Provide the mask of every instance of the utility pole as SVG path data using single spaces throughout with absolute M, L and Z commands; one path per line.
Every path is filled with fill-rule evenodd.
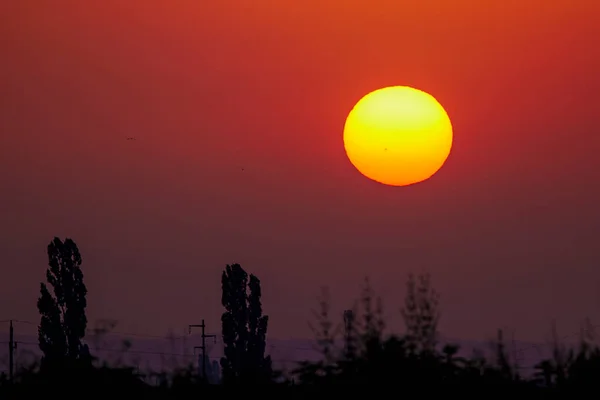
M 202 376 L 205 381 L 206 379 L 206 344 L 205 342 L 206 338 L 214 338 L 214 342 L 216 343 L 216 335 L 205 335 L 205 330 L 206 326 L 203 318 L 201 324 L 197 325 L 189 325 L 189 334 L 191 334 L 192 328 L 198 327 L 201 328 L 202 336 L 202 346 L 194 346 L 194 350 L 198 348 L 202 350 Z
M 14 333 L 13 322 L 14 321 L 10 320 L 9 335 L 9 380 L 11 384 L 13 383 L 14 369 L 14 351 L 17 347 L 17 342 L 14 341 Z
M 512 337 L 512 344 L 513 356 L 514 362 L 515 374 L 518 374 L 519 370 L 520 361 L 521 361 L 519 356 L 521 352 L 517 350 L 516 344 L 514 331 L 513 330 Z

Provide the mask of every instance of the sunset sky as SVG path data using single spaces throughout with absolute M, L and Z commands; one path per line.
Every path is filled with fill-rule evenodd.
M 91 328 L 97 319 L 118 319 L 120 330 L 160 335 L 206 318 L 209 331 L 220 332 L 220 274 L 226 264 L 237 262 L 262 280 L 264 311 L 270 315 L 270 337 L 311 337 L 308 323 L 321 286 L 329 286 L 337 315 L 357 297 L 366 274 L 383 300 L 390 327 L 398 331 L 407 273 L 429 271 L 442 300 L 441 332 L 453 337 L 483 339 L 493 336 L 497 328 L 513 329 L 520 339 L 542 339 L 555 319 L 561 333 L 574 332 L 585 317 L 600 325 L 600 246 L 600 97 L 600 4 L 593 0 L 426 1 L 258 0 L 213 1 L 181 0 L 9 0 L 0 7 L 0 247 L 2 259 L 0 286 L 0 319 L 38 320 L 36 301 L 47 264 L 46 246 L 54 236 L 74 238 L 82 253 Z M 345 119 L 354 104 L 367 92 L 389 85 L 408 85 L 433 94 L 446 109 L 454 126 L 454 146 L 445 166 L 429 181 L 405 188 L 384 186 L 359 175 L 344 153 L 342 134 Z

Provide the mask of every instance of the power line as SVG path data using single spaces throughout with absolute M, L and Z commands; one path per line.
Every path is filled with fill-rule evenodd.
M 97 329 L 87 329 L 85 333 L 90 333 L 99 336 L 127 336 L 158 339 L 165 340 L 184 340 L 189 338 L 189 335 L 176 336 L 154 335 L 132 332 L 107 330 L 106 332 L 101 332 Z M 318 351 L 318 349 L 309 347 L 304 347 L 282 344 L 278 344 L 276 345 L 270 344 L 270 348 L 285 348 L 293 350 L 310 351 Z M 12 320 L 8 319 L 6 320 L 0 320 L 0 323 L 8 323 L 12 322 L 17 324 L 38 325 L 38 323 L 26 320 L 14 319 Z M 530 344 L 530 345 L 516 349 L 513 349 L 520 353 L 533 349 L 539 349 L 540 347 L 544 347 L 548 344 Z M 557 340 L 563 340 L 581 335 L 581 330 L 572 334 L 562 336 Z M 586 328 L 589 331 L 593 331 L 600 326 L 600 324 L 596 325 L 589 324 Z M 209 336 L 214 337 L 215 343 L 223 341 L 222 339 L 214 334 Z M 162 353 L 160 352 L 156 354 L 167 355 L 178 355 L 175 353 Z M 37 343 L 18 342 L 21 344 L 33 344 L 37 345 Z M 114 351 L 110 349 L 106 349 L 103 351 Z M 122 350 L 113 350 L 117 352 Z M 129 352 L 133 352 L 131 349 Z
M 16 323 L 21 323 L 26 324 L 37 325 L 39 324 L 29 321 L 25 320 L 11 319 L 13 320 L 10 319 L 6 320 L 0 320 L 0 323 L 11 323 L 9 322 Z
M 113 335 L 118 336 L 127 336 L 158 339 L 167 340 L 184 340 L 189 338 L 189 335 L 174 336 L 162 335 L 154 335 L 141 333 L 122 331 L 113 331 L 111 330 L 101 331 L 97 329 L 86 329 L 86 333 L 101 336 L 109 336 Z M 297 350 L 313 351 L 315 348 L 294 346 L 292 345 L 278 344 L 277 348 L 287 348 Z M 25 320 L 12 320 L 13 322 L 31 325 L 38 325 L 37 323 Z M 216 343 L 222 341 L 221 337 L 214 335 L 209 335 L 214 339 Z M 0 320 L 0 323 L 9 323 L 11 320 Z M 197 325 L 199 328 L 201 325 Z
M 148 355 L 167 356 L 171 356 L 187 358 L 195 358 L 194 354 L 179 353 L 173 352 L 151 351 L 140 350 L 122 349 L 108 348 L 102 347 L 98 347 L 93 349 L 96 351 L 107 352 L 117 352 L 125 354 L 143 354 Z M 38 343 L 32 342 L 19 342 L 19 344 L 29 346 L 38 346 Z M 280 362 L 299 361 L 294 359 L 275 359 L 272 361 Z M 207 359 L 212 360 L 220 360 L 221 356 L 206 356 Z
M 115 331 L 107 329 L 106 331 L 96 328 L 88 328 L 85 332 L 89 334 L 100 335 L 118 335 L 139 337 L 143 337 L 161 339 L 182 339 L 188 337 L 185 335 L 178 336 L 159 335 L 155 335 L 122 331 Z M 38 323 L 26 320 L 12 320 L 13 323 L 20 323 L 30 325 L 38 326 Z M 11 322 L 11 320 L 0 320 L 0 323 L 7 323 Z
M 193 360 L 196 356 L 194 354 L 190 354 L 171 352 L 138 350 L 98 347 L 93 350 L 101 352 L 120 353 L 124 355 L 131 354 L 147 355 L 175 357 L 188 358 Z M 271 361 L 281 363 L 299 363 L 303 361 L 296 358 L 276 358 Z M 32 342 L 19 342 L 19 344 L 27 346 L 38 346 L 38 343 Z M 206 360 L 220 360 L 222 356 L 206 356 Z M 536 366 L 520 366 L 520 368 L 530 370 L 536 369 Z M 271 346 L 272 348 L 278 346 Z M 0 342 L 1 343 L 8 343 L 6 342 Z

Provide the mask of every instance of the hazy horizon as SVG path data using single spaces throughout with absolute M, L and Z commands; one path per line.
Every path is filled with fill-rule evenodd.
M 158 372 L 172 371 L 176 368 L 199 363 L 200 350 L 194 354 L 194 346 L 201 345 L 201 335 L 172 332 L 163 336 L 146 335 L 132 332 L 120 332 L 117 327 L 114 331 L 101 334 L 88 333 L 83 341 L 88 344 L 93 355 L 98 357 L 101 362 L 107 362 L 111 365 L 123 365 L 138 368 L 143 372 L 153 371 Z M 301 361 L 317 361 L 323 356 L 319 352 L 313 338 L 290 338 L 286 339 L 267 337 L 266 354 L 271 356 L 275 368 L 290 371 Z M 520 340 L 514 337 L 514 332 L 504 331 L 504 339 L 508 357 L 512 363 L 516 360 L 522 373 L 527 376 L 533 373 L 535 365 L 546 357 L 551 356 L 553 343 L 551 335 L 547 336 L 544 341 L 532 342 Z M 472 357 L 475 351 L 488 357 L 493 356 L 492 344 L 497 337 L 483 338 L 475 341 L 442 336 L 440 338 L 440 344 L 450 343 L 459 345 L 459 356 Z M 16 368 L 29 365 L 40 357 L 41 353 L 37 347 L 37 336 L 15 333 L 15 340 L 18 344 L 15 353 L 15 362 Z M 207 339 L 207 358 L 211 361 L 218 361 L 223 354 L 221 337 L 217 333 L 217 340 Z M 558 332 L 558 339 L 561 346 L 569 346 L 576 347 L 580 338 L 580 332 Z M 0 348 L 0 373 L 8 371 L 7 357 L 9 349 L 5 346 Z M 0 343 L 8 343 L 8 332 L 4 329 L 0 334 Z M 338 351 L 343 347 L 342 338 L 338 336 L 335 346 Z M 132 345 L 127 349 L 122 345 L 127 340 Z M 592 326 L 590 333 L 593 337 L 596 326 Z

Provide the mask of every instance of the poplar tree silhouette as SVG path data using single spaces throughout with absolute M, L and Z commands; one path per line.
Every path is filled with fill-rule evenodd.
M 222 332 L 224 347 L 224 357 L 221 358 L 222 376 L 223 383 L 227 384 L 236 383 L 265 383 L 270 381 L 272 376 L 272 365 L 270 356 L 265 357 L 268 316 L 262 314 L 260 279 L 253 275 L 249 276 L 239 264 L 227 265 L 222 275 L 222 304 L 226 311 L 222 315 Z
M 49 266 L 46 272 L 47 284 L 42 282 L 37 307 L 41 316 L 38 332 L 39 347 L 43 354 L 42 365 L 55 367 L 77 364 L 87 364 L 91 362 L 88 346 L 81 342 L 86 333 L 87 319 L 85 311 L 87 304 L 86 298 L 87 289 L 83 281 L 83 273 L 80 267 L 82 260 L 79 250 L 74 241 L 68 238 L 63 242 L 56 236 L 47 247 Z M 48 286 L 52 286 L 52 294 Z

